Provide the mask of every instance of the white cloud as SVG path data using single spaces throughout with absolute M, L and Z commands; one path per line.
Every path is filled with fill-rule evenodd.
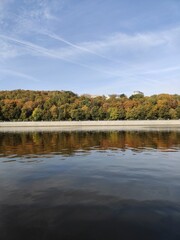
M 47 57 L 60 60 L 67 62 L 84 67 L 88 69 L 92 70 L 106 74 L 109 74 L 113 76 L 117 76 L 113 72 L 109 72 L 109 71 L 87 65 L 86 64 L 71 60 L 72 59 L 67 58 L 67 56 L 60 51 L 56 49 L 51 50 L 47 48 L 43 47 L 40 46 L 27 41 L 21 40 L 15 38 L 0 34 L 0 38 L 5 39 L 9 42 L 11 42 L 17 45 L 17 50 L 19 46 L 21 48 L 19 49 L 22 53 L 22 49 L 24 49 L 26 54 L 28 53 L 35 56 L 39 55 L 39 56 L 43 57 Z
M 70 40 L 65 39 L 63 36 L 60 36 L 53 31 L 53 24 L 49 25 L 47 24 L 53 20 L 60 20 L 53 14 L 57 8 L 60 9 L 63 4 L 63 0 L 55 0 L 51 2 L 47 0 L 34 0 L 28 1 L 24 0 L 19 12 L 21 14 L 11 12 L 15 23 L 14 32 L 12 28 L 11 36 L 15 39 L 33 39 L 42 37 L 44 41 L 43 48 L 41 43 L 32 44 L 32 40 L 28 41 L 21 41 L 21 47 L 23 47 L 26 53 L 32 54 L 32 52 L 44 55 L 51 57 L 56 55 L 60 58 L 69 61 L 79 60 L 84 62 L 83 56 L 92 57 L 101 64 L 101 61 L 107 61 L 107 63 L 118 64 L 122 63 L 127 64 L 136 60 L 137 64 L 137 58 L 144 58 L 151 60 L 151 56 L 154 51 L 160 55 L 169 52 L 176 51 L 174 52 L 180 51 L 179 43 L 180 33 L 180 28 L 169 29 L 165 31 L 135 33 L 133 34 L 129 34 L 121 32 L 112 34 L 104 37 L 96 35 L 100 39 L 95 41 L 79 42 L 74 43 Z M 51 47 L 45 47 L 46 43 L 49 43 L 50 40 L 54 40 L 62 43 L 66 45 L 66 47 L 59 47 L 58 44 Z M 0 10 L 2 6 L 8 5 L 14 0 L 0 0 Z M 1 32 L 3 35 L 10 36 L 8 32 Z M 13 47 L 9 45 L 10 51 Z M 51 31 L 47 30 L 51 27 Z M 14 50 L 18 56 L 17 51 Z M 6 57 L 3 53 L 1 55 Z
M 100 41 L 82 43 L 82 47 L 83 46 L 93 51 L 100 51 L 105 49 L 106 50 L 114 48 L 117 50 L 122 50 L 124 51 L 129 50 L 133 51 L 142 50 L 148 50 L 153 48 L 154 47 L 165 47 L 174 45 L 175 42 L 177 48 L 177 40 L 179 39 L 180 35 L 180 26 L 179 28 L 175 28 L 164 31 L 154 32 L 148 32 L 132 34 L 119 33 L 113 34 L 112 35 L 107 37 Z
M 35 44 L 30 41 L 21 40 L 17 37 L 11 37 L 6 35 L 0 34 L 0 38 L 3 40 L 4 46 L 0 51 L 0 56 L 6 58 L 15 57 L 24 54 L 34 56 L 38 56 L 56 59 L 75 64 L 88 69 L 112 76 L 116 76 L 121 78 L 125 77 L 132 78 L 133 76 L 152 75 L 156 75 L 160 73 L 169 73 L 175 71 L 179 71 L 179 67 L 177 61 L 179 58 L 178 52 L 180 51 L 180 47 L 178 41 L 180 34 L 180 28 L 175 28 L 164 31 L 131 34 L 119 33 L 113 34 L 97 41 L 74 43 L 46 30 L 34 31 L 35 34 L 44 38 L 43 44 Z M 57 44 L 45 47 L 46 43 L 48 44 L 50 39 L 57 41 Z M 58 41 L 66 45 L 66 47 L 58 47 Z M 174 55 L 174 61 L 169 62 L 169 56 Z M 88 57 L 94 58 L 94 60 L 89 64 Z
M 104 54 L 99 54 L 95 51 L 89 47 L 84 46 L 82 45 L 86 45 L 84 43 L 76 44 L 73 43 L 53 33 L 51 33 L 47 31 L 41 31 L 41 34 L 45 35 L 55 40 L 62 42 L 71 47 L 72 48 L 69 48 L 63 49 L 65 54 L 67 54 L 67 56 L 79 55 L 86 54 L 91 54 L 101 58 L 105 59 L 109 61 L 113 61 L 114 63 L 114 59 L 112 59 L 108 57 L 103 55 Z
M 29 42 L 30 41 L 21 40 L 17 38 L 8 36 L 1 34 L 0 33 L 0 38 L 7 41 L 9 43 L 11 43 L 11 45 L 10 44 L 8 45 L 7 43 L 7 46 L 15 46 L 17 50 L 21 51 L 24 50 L 25 52 L 25 54 L 37 55 L 47 57 L 62 59 L 62 60 L 64 59 L 65 61 L 65 57 L 67 57 L 63 55 L 65 54 L 57 53 L 59 52 L 55 49 L 49 49 L 33 43 Z
M 60 8 L 61 4 L 60 5 L 61 0 L 54 0 L 50 2 L 49 0 L 20 0 L 16 1 L 12 0 L 0 0 L 0 32 L 4 34 L 9 33 L 14 34 L 18 34 L 22 36 L 27 35 L 29 35 L 36 29 L 46 28 L 50 26 L 52 27 L 54 22 L 60 21 L 59 20 L 53 13 L 57 6 Z
M 32 20 L 39 20 L 47 18 L 48 19 L 57 19 L 51 13 L 53 10 L 57 5 L 58 2 L 58 6 L 60 5 L 60 1 L 54 0 L 50 2 L 49 0 L 33 0 L 29 1 L 25 0 L 24 3 L 25 4 L 22 4 L 21 12 L 21 16 L 25 17 L 26 18 L 32 18 Z
M 180 46 L 179 48 L 178 40 L 180 36 L 180 28 L 171 29 L 166 31 L 153 32 L 141 33 L 137 33 L 132 35 L 123 33 L 117 33 L 98 41 L 86 42 L 77 43 L 73 43 L 55 34 L 44 31 L 40 31 L 39 33 L 43 34 L 53 39 L 64 43 L 70 47 L 62 48 L 64 54 L 64 58 L 67 53 L 67 57 L 73 56 L 76 57 L 79 55 L 85 55 L 90 54 L 95 56 L 101 58 L 117 63 L 122 61 L 118 60 L 118 55 L 121 56 L 128 53 L 129 54 L 138 52 L 138 54 L 145 54 L 152 51 L 154 48 L 158 52 L 166 52 L 174 50 L 176 51 L 180 51 Z M 117 58 L 109 57 L 114 55 L 114 53 Z
M 60 51 L 63 52 L 65 58 L 74 57 L 74 59 L 80 56 L 91 54 L 98 58 L 103 58 L 109 61 L 103 66 L 106 66 L 106 71 L 111 73 L 115 76 L 123 76 L 144 75 L 153 75 L 161 73 L 167 73 L 180 70 L 178 63 L 180 48 L 178 40 L 180 36 L 180 27 L 174 28 L 165 31 L 138 33 L 133 35 L 121 33 L 117 33 L 107 37 L 99 41 L 77 43 L 75 44 L 66 40 L 65 39 L 54 34 L 46 34 L 51 38 L 61 41 L 70 46 L 65 48 Z M 107 63 L 111 63 L 114 67 L 110 67 Z M 172 57 L 172 61 L 168 61 L 170 57 Z M 131 60 L 132 54 L 134 54 L 133 58 Z M 117 64 L 121 62 L 121 65 Z

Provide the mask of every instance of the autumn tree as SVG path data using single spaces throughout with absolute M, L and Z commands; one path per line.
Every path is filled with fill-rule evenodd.
M 180 95 L 174 94 L 176 95 L 165 94 L 153 95 L 148 97 L 141 94 L 132 95 L 128 98 L 125 94 L 113 94 L 108 98 L 101 96 L 93 98 L 89 95 L 78 96 L 78 95 L 70 91 L 34 91 L 17 89 L 13 91 L 0 91 L 0 121 L 39 121 L 44 120 L 48 121 L 55 120 L 61 121 L 68 120 L 123 120 L 128 119 L 133 120 L 154 119 L 180 119 Z

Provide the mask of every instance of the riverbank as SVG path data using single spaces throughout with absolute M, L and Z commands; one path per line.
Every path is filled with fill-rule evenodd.
M 30 122 L 0 122 L 0 130 L 1 132 L 12 131 L 38 131 L 36 130 L 43 131 L 70 131 L 77 130 L 75 131 L 84 130 L 134 130 L 138 130 L 142 129 L 145 130 L 154 129 L 158 130 L 163 129 L 173 129 L 180 130 L 180 120 L 126 120 L 122 121 L 44 121 L 34 122 L 36 121 Z

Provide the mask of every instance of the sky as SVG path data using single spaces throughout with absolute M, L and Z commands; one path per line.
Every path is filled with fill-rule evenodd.
M 54 0 L 0 0 L 0 90 L 28 89 L 33 90 L 68 90 L 80 94 L 86 93 L 102 95 L 113 94 L 123 94 L 130 95 L 135 91 L 141 91 L 146 95 L 150 95 L 162 93 L 180 94 L 180 0 L 174 0 Z

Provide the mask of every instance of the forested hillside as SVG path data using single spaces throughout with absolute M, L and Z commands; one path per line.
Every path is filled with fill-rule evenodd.
M 125 94 L 117 95 L 113 95 L 109 98 L 102 96 L 94 98 L 85 95 L 81 96 L 69 91 L 41 91 L 19 90 L 15 90 L 13 91 L 0 91 L 0 121 L 38 121 L 45 120 L 43 121 L 68 120 L 130 120 L 137 119 L 141 120 L 146 119 L 180 119 L 180 95 L 176 95 L 162 94 L 150 96 L 137 95 L 133 95 L 128 98 Z

